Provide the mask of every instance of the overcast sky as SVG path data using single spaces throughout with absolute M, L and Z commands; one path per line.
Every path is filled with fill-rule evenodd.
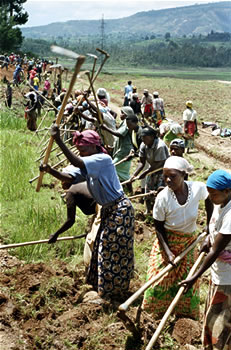
M 103 15 L 105 20 L 126 17 L 142 11 L 156 10 L 168 8 L 215 2 L 221 2 L 216 0 L 193 0 L 195 1 L 185 0 L 156 1 L 150 0 L 139 1 L 127 0 L 113 0 L 101 1 L 95 0 L 91 1 L 79 0 L 65 1 L 67 0 L 29 0 L 24 4 L 24 8 L 29 14 L 29 19 L 25 26 L 36 26 L 43 25 L 55 22 L 64 22 L 70 20 L 88 20 L 92 19 L 99 20 Z

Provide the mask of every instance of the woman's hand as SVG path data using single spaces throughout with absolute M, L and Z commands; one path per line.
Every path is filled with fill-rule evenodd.
M 180 286 L 181 286 L 185 287 L 184 294 L 186 294 L 187 293 L 189 289 L 191 289 L 194 283 L 196 282 L 197 278 L 193 277 L 189 278 L 180 282 L 179 285 Z
M 211 237 L 207 236 L 202 244 L 200 248 L 199 254 L 201 254 L 203 252 L 208 253 L 210 249 L 211 245 L 210 238 Z
M 58 128 L 57 124 L 53 124 L 51 127 L 50 132 L 50 134 L 55 140 L 60 139 L 60 135 L 59 126 Z
M 171 265 L 175 266 L 174 261 L 176 257 L 170 250 L 167 255 L 168 261 L 168 263 L 173 264 Z
M 48 244 L 55 243 L 57 241 L 58 235 L 56 234 L 51 234 L 49 238 Z
M 146 174 L 145 172 L 144 172 L 140 174 L 138 178 L 140 180 L 145 178 Z
M 42 164 L 42 162 L 39 168 L 39 169 L 41 172 L 45 172 L 50 173 L 51 169 L 50 165 L 46 164 Z

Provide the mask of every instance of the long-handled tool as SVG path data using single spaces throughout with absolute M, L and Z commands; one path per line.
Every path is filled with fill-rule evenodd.
M 103 67 L 107 60 L 110 56 L 107 52 L 99 48 L 96 48 L 96 50 L 105 56 L 95 75 L 93 79 L 92 80 L 92 85 L 96 79 L 101 71 Z
M 92 57 L 94 60 L 92 69 L 91 78 L 92 80 L 94 75 L 95 70 L 96 62 L 98 58 L 97 56 L 93 54 L 87 53 L 87 56 Z
M 146 348 L 146 350 L 151 350 L 159 336 L 162 330 L 166 323 L 168 318 L 174 309 L 178 302 L 186 287 L 185 286 L 181 286 L 183 287 L 180 287 L 176 295 L 166 312 L 161 320 L 161 321 L 151 339 Z M 187 277 L 188 278 L 192 277 L 196 270 L 200 264 L 203 258 L 204 258 L 205 252 L 202 252 L 192 267 Z
M 136 292 L 128 299 L 124 303 L 119 306 L 119 310 L 122 311 L 127 311 L 130 305 L 147 289 L 154 283 L 157 281 L 168 272 L 174 268 L 173 264 L 168 264 L 168 265 L 155 276 L 154 276 L 148 281 Z M 198 242 L 199 242 L 205 237 L 207 233 L 203 232 L 202 234 L 198 236 L 196 240 L 178 256 L 176 257 L 174 261 L 174 265 L 175 265 L 190 251 L 196 246 Z
M 99 122 L 100 125 L 104 124 L 103 123 L 102 115 L 101 114 L 98 103 L 95 91 L 93 84 L 93 82 L 91 78 L 90 73 L 91 72 L 87 71 L 84 73 L 87 75 L 90 85 L 90 87 L 93 93 L 95 102 L 96 103 L 98 118 L 97 118 Z
M 74 73 L 73 75 L 68 89 L 63 100 L 61 107 L 56 119 L 56 124 L 59 126 L 60 123 L 64 112 L 65 107 L 72 90 L 75 83 L 76 78 L 79 72 L 81 67 L 85 60 L 85 56 L 78 56 L 77 61 L 75 67 Z M 54 141 L 53 137 L 50 137 L 50 140 L 47 149 L 44 159 L 43 163 L 46 164 L 47 164 L 49 157 L 50 152 L 52 148 L 53 142 Z M 41 186 L 44 173 L 45 172 L 40 172 L 40 174 L 37 185 L 36 191 L 39 192 Z
M 65 156 L 65 158 L 59 161 L 59 162 L 52 166 L 52 168 L 56 168 L 60 166 L 59 165 L 63 164 L 65 161 L 69 161 L 68 160 Z M 31 183 L 35 181 L 35 180 L 39 178 L 40 175 L 37 175 L 37 176 L 33 178 L 30 180 L 29 179 L 29 183 Z M 79 153 L 77 149 L 75 153 L 75 151 L 73 152 L 77 155 L 79 155 Z
M 123 185 L 124 185 L 130 182 L 133 182 L 141 178 L 138 177 L 140 176 L 137 176 L 133 178 L 132 181 L 128 180 L 125 181 L 120 184 Z M 164 169 L 163 168 L 160 168 L 156 169 L 146 174 L 149 175 L 150 175 L 160 171 Z
M 20 247 L 32 245 L 39 244 L 48 243 L 49 240 L 48 239 L 44 239 L 46 240 L 32 241 L 19 243 L 4 245 L 0 245 L 0 249 L 10 249 Z M 81 234 L 83 235 L 76 236 L 62 237 L 57 239 L 57 241 L 60 241 L 71 240 L 85 237 L 88 235 L 86 234 Z

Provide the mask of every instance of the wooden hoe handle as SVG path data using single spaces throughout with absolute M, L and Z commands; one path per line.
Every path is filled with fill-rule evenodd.
M 85 56 L 79 56 L 76 63 L 74 73 L 71 80 L 68 90 L 66 93 L 59 112 L 56 119 L 56 124 L 59 126 L 60 123 L 64 112 L 65 107 L 72 90 L 75 83 L 76 78 L 79 72 L 81 67 L 85 60 Z M 50 140 L 44 157 L 43 164 L 47 164 L 54 140 L 52 136 L 51 135 Z M 42 184 L 42 180 L 43 178 L 44 172 L 40 171 L 40 175 L 39 176 L 37 185 L 36 192 L 39 192 L 40 188 Z

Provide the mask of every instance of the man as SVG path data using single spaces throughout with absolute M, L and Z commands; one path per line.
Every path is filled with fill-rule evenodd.
M 183 157 L 183 156 L 185 149 L 185 145 L 184 140 L 180 139 L 175 138 L 177 139 L 172 140 L 170 144 L 170 155 L 172 156 L 176 156 Z
M 148 118 L 152 116 L 153 112 L 153 98 L 152 96 L 147 89 L 144 89 L 143 96 L 141 101 L 142 107 L 143 105 L 144 110 L 143 114 L 144 118 Z
M 6 107 L 11 108 L 12 102 L 12 88 L 10 83 L 7 79 L 7 87 L 5 91 L 5 95 L 6 99 L 5 101 Z
M 131 182 L 140 172 L 144 169 L 146 161 L 149 163 L 149 168 L 140 174 L 139 179 L 142 179 L 146 177 L 145 192 L 146 193 L 154 190 L 158 190 L 158 188 L 164 186 L 163 173 L 162 168 L 166 160 L 169 156 L 168 148 L 165 144 L 157 135 L 157 131 L 147 125 L 144 129 L 143 127 L 141 134 L 142 138 L 142 143 L 139 151 L 140 161 L 133 175 L 130 179 Z M 146 200 L 146 214 L 151 214 L 152 209 L 154 200 L 154 196 L 148 196 Z M 152 171 L 157 171 L 154 173 L 149 175 Z
M 128 81 L 128 84 L 125 86 L 124 91 L 124 104 L 122 105 L 126 106 L 129 106 L 130 101 L 129 96 L 130 93 L 133 92 L 132 81 Z
M 133 93 L 132 96 L 131 103 L 130 101 L 130 106 L 133 110 L 136 115 L 142 115 L 141 107 L 141 103 L 138 97 L 138 94 L 137 93 Z
M 163 119 L 165 115 L 164 108 L 164 103 L 163 99 L 159 97 L 159 93 L 156 91 L 154 91 L 153 94 L 153 106 L 154 112 L 153 116 L 156 121 L 157 122 Z
M 26 111 L 27 119 L 27 128 L 31 131 L 35 131 L 37 128 L 36 119 L 37 121 L 37 114 L 36 110 L 37 106 L 37 95 L 31 88 L 29 92 L 23 96 L 28 99 L 28 104 L 27 102 L 25 113 Z
M 4 68 L 5 66 L 7 71 L 8 70 L 8 66 L 10 61 L 7 55 L 5 53 L 3 63 L 1 67 L 2 70 Z
M 24 71 L 23 70 L 21 64 L 18 64 L 16 67 L 16 68 L 13 74 L 13 81 L 14 85 L 18 85 L 20 82 L 20 73 Z
M 170 146 L 170 154 L 171 156 L 175 156 L 182 157 L 183 159 L 183 155 L 185 150 L 185 144 L 184 140 L 180 139 L 175 139 L 171 141 Z M 186 173 L 184 177 L 184 178 L 187 182 L 188 178 L 188 174 Z

